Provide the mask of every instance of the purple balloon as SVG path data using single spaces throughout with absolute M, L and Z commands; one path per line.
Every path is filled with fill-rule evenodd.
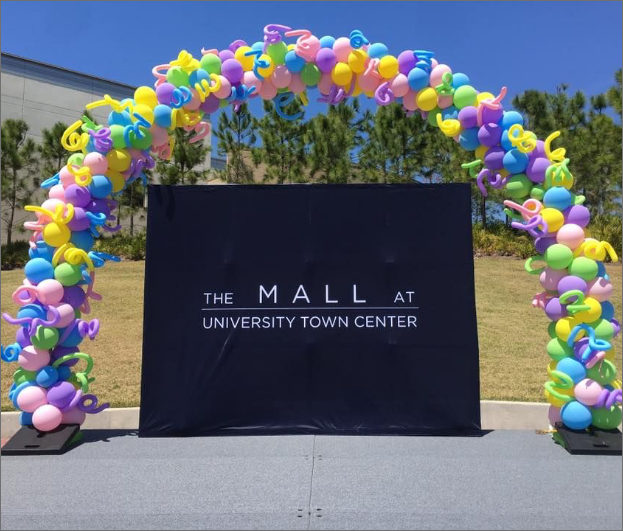
M 416 66 L 416 59 L 414 54 L 412 50 L 405 50 L 399 54 L 398 58 L 399 72 L 406 75 Z
M 232 83 L 237 83 L 241 81 L 244 73 L 243 68 L 240 62 L 235 59 L 227 59 L 222 63 L 221 70 L 221 74 L 226 78 Z
M 568 315 L 566 308 L 561 304 L 558 297 L 554 297 L 549 299 L 545 306 L 545 313 L 552 321 L 556 321 Z
M 66 225 L 73 231 L 81 231 L 89 229 L 90 225 L 90 221 L 88 217 L 87 218 L 87 213 L 84 209 L 79 207 L 74 207 L 74 214 L 71 220 Z
M 200 106 L 200 109 L 209 114 L 216 112 L 219 108 L 221 99 L 220 101 L 215 95 L 210 94 Z
M 87 187 L 76 185 L 78 184 L 71 184 L 65 191 L 65 201 L 74 205 L 74 207 L 86 207 L 91 200 L 91 195 Z
M 555 237 L 540 237 L 535 240 L 535 248 L 538 254 L 544 254 L 548 247 L 549 247 L 557 242 Z
M 579 360 L 581 360 L 583 354 L 586 349 L 589 345 L 589 339 L 585 337 L 574 343 L 574 345 L 573 350 L 575 358 Z
M 536 148 L 528 154 L 528 156 L 530 160 L 541 157 L 546 157 L 545 149 L 545 145 L 544 141 L 540 140 L 537 140 L 536 144 Z
M 230 59 L 234 59 L 235 57 L 234 53 L 228 49 L 224 49 L 217 53 L 220 59 L 222 63 L 223 62 Z
M 585 294 L 586 294 L 588 287 L 586 281 L 579 277 L 570 275 L 561 279 L 558 284 L 558 291 L 560 295 L 568 291 L 574 290 L 578 290 Z M 570 298 L 570 302 L 574 302 L 576 298 Z
M 80 286 L 75 285 L 73 286 L 65 287 L 62 302 L 69 304 L 75 309 L 79 308 L 83 304 L 86 299 L 86 295 L 84 291 Z
M 476 107 L 468 106 L 461 109 L 458 115 L 458 119 L 464 129 L 470 129 L 477 126 L 477 111 Z
M 486 167 L 491 170 L 498 170 L 503 168 L 503 160 L 505 153 L 504 149 L 496 146 L 497 147 L 493 147 L 487 151 L 484 157 L 484 163 Z
M 497 124 L 493 123 L 487 123 L 480 127 L 478 134 L 478 139 L 481 144 L 488 147 L 492 147 L 498 144 L 502 134 L 502 130 Z
M 337 61 L 334 51 L 330 48 L 321 48 L 318 52 L 316 56 L 315 61 L 317 66 L 321 72 L 326 73 L 331 72 Z
M 501 118 L 503 114 L 504 110 L 501 104 L 499 109 L 491 109 L 487 107 L 484 107 L 482 113 L 482 124 L 491 123 L 498 123 Z
M 545 180 L 545 173 L 550 164 L 549 160 L 544 157 L 537 157 L 532 159 L 529 158 L 529 162 L 526 170 L 526 174 L 530 180 L 536 183 L 543 183 Z
M 621 331 L 621 325 L 618 320 L 613 318 L 610 322 L 612 325 L 614 330 L 613 337 L 617 337 Z
M 88 206 L 88 210 L 93 213 L 103 213 L 107 217 L 111 215 L 111 210 L 108 202 L 104 199 L 95 199 L 90 202 Z
M 78 352 L 79 352 L 79 347 L 71 347 L 57 346 L 50 352 L 51 356 L 53 362 L 64 356 Z M 62 363 L 61 366 L 65 366 L 70 367 L 78 363 L 79 359 L 75 358 Z
M 582 205 L 572 205 L 572 206 L 564 210 L 563 213 L 565 217 L 565 223 L 570 223 L 578 225 L 583 228 L 587 226 L 590 220 L 590 213 L 588 209 Z
M 67 381 L 59 381 L 48 388 L 47 395 L 48 403 L 61 409 L 65 408 L 71 401 L 74 397 L 77 391 L 73 385 Z
M 31 343 L 30 337 L 25 327 L 21 327 L 17 330 L 16 335 L 16 341 L 22 348 L 32 344 Z
M 173 84 L 166 82 L 161 84 L 156 87 L 156 94 L 159 104 L 169 105 L 171 102 L 173 91 L 177 88 Z

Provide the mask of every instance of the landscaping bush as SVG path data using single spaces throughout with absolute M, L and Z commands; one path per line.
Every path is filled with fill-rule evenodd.
M 501 223 L 488 223 L 486 231 L 480 223 L 473 226 L 473 247 L 475 256 L 514 256 L 518 258 L 527 258 L 536 254 L 532 240 L 527 234 L 523 234 L 516 230 L 511 228 L 500 222 Z
M 29 259 L 28 251 L 29 245 L 27 241 L 17 241 L 12 243 L 9 245 L 5 244 L 1 246 L 1 270 L 9 270 L 17 268 L 22 268 Z
M 613 246 L 620 259 L 622 255 L 622 221 L 621 217 L 613 215 L 604 214 L 592 217 L 591 222 L 588 227 L 587 236 L 602 241 L 608 242 Z
M 109 237 L 102 237 L 96 240 L 94 250 L 104 252 L 130 260 L 144 260 L 146 253 L 146 233 L 143 231 L 133 236 L 125 233 L 116 234 Z

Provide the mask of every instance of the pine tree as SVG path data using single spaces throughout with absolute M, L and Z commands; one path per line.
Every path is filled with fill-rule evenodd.
M 174 185 L 195 184 L 200 181 L 205 180 L 208 174 L 208 170 L 196 167 L 203 165 L 211 149 L 200 142 L 194 143 L 189 142 L 192 133 L 188 132 L 181 128 L 177 128 L 173 133 L 175 143 L 172 154 L 171 159 L 167 161 L 158 161 L 156 165 L 156 172 L 160 175 L 160 179 L 163 184 Z
M 227 164 L 223 173 L 228 183 L 252 183 L 254 172 L 249 159 L 256 165 L 259 161 L 257 157 L 253 158 L 253 149 L 257 139 L 256 132 L 257 122 L 249 112 L 247 103 L 241 105 L 238 111 L 223 109 L 219 118 L 217 129 L 214 134 L 218 140 L 219 155 L 227 156 Z
M 7 244 L 11 244 L 13 240 L 13 231 L 17 224 L 15 217 L 16 210 L 23 207 L 32 201 L 33 194 L 39 183 L 38 172 L 39 162 L 37 156 L 37 146 L 31 138 L 27 138 L 28 126 L 23 120 L 8 119 L 1 125 L 1 188 L 3 208 L 2 213 L 2 220 L 6 228 Z

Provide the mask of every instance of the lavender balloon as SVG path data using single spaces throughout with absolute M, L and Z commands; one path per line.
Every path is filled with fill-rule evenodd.
M 398 58 L 399 72 L 406 75 L 416 66 L 416 59 L 414 54 L 412 50 L 405 50 L 399 54 Z
M 590 213 L 588 209 L 582 205 L 574 205 L 562 211 L 565 217 L 565 222 L 578 225 L 583 228 L 587 226 L 590 220 Z
M 566 292 L 574 290 L 578 290 L 585 294 L 588 289 L 587 283 L 581 278 L 577 276 L 570 275 L 561 279 L 558 285 L 558 291 L 560 295 Z M 574 302 L 575 298 L 571 298 L 568 302 Z

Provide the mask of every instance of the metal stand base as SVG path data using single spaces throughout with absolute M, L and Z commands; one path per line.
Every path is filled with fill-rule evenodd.
M 9 440 L 1 450 L 1 454 L 9 456 L 22 455 L 56 455 L 65 453 L 71 446 L 82 438 L 79 424 L 70 424 L 68 425 L 61 425 L 53 431 L 47 432 L 41 432 L 32 426 L 22 426 L 18 432 Z
M 618 429 L 610 430 L 602 430 L 594 428 L 590 428 L 586 430 L 573 430 L 568 428 L 561 424 L 556 424 L 557 431 L 554 435 L 554 439 L 566 449 L 569 453 L 577 455 L 622 455 L 622 438 L 621 433 Z

